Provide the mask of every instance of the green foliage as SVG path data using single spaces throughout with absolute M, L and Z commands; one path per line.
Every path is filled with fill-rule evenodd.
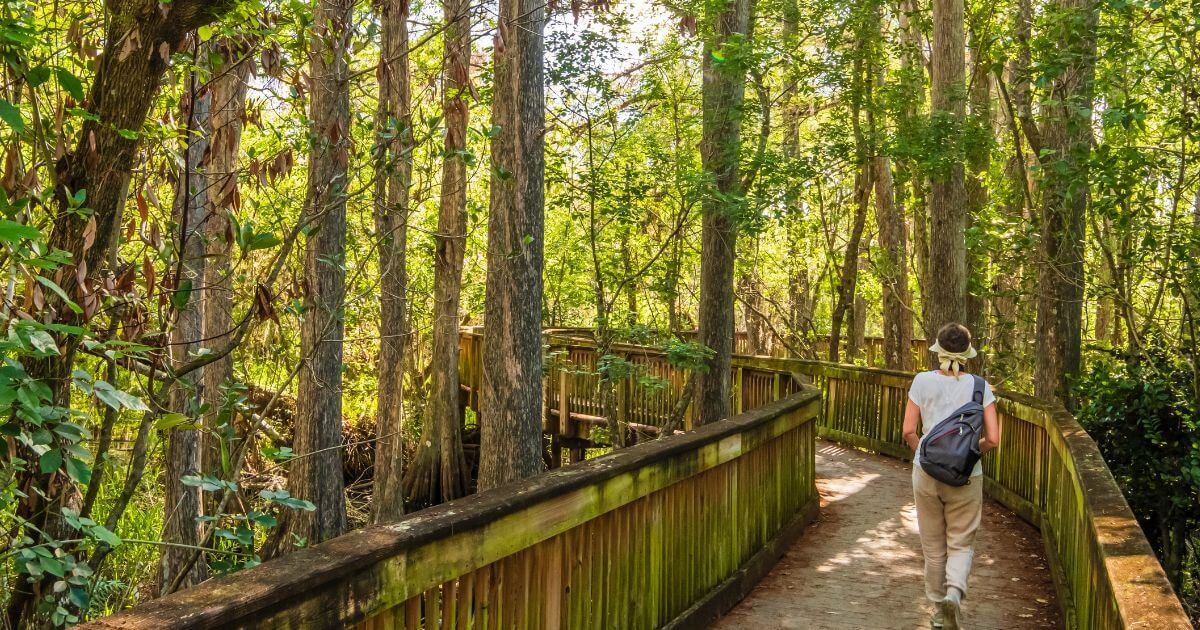
M 1200 522 L 1200 401 L 1197 397 L 1197 368 L 1185 357 L 1158 342 L 1136 355 L 1110 354 L 1097 357 L 1076 386 L 1082 403 L 1077 417 L 1097 443 L 1107 463 L 1152 544 L 1177 587 L 1183 583 L 1186 574 L 1200 572 L 1200 558 L 1192 557 L 1190 565 L 1186 560 L 1187 548 L 1196 546 L 1195 531 Z

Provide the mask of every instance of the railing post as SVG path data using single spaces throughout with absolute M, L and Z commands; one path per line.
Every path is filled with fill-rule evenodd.
M 745 394 L 744 396 L 743 381 L 743 368 L 740 367 L 736 368 L 735 377 L 734 410 L 734 414 L 741 414 L 743 411 Z

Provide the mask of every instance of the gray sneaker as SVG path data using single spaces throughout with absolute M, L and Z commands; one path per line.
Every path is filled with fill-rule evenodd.
M 962 619 L 961 602 L 961 594 L 955 589 L 950 589 L 944 600 L 939 605 L 939 613 L 943 618 L 942 630 L 963 630 L 961 623 Z
M 944 617 L 939 606 L 939 610 L 933 613 L 930 618 L 930 626 L 932 630 L 944 630 Z

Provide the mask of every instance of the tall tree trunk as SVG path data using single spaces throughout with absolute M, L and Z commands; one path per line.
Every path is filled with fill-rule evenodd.
M 730 58 L 747 54 L 739 46 L 731 50 L 728 44 L 732 41 L 748 42 L 751 25 L 751 0 L 726 0 L 712 9 L 714 29 L 705 42 L 703 55 L 702 120 L 701 158 L 703 170 L 710 181 L 702 202 L 702 218 L 700 292 L 698 315 L 698 341 L 715 352 L 704 370 L 697 375 L 694 399 L 696 424 L 701 426 L 729 416 L 734 323 L 733 277 L 738 229 L 737 224 L 742 192 L 739 168 L 741 140 L 740 127 L 744 99 L 747 58 Z M 719 57 L 726 61 L 717 63 Z
M 333 538 L 345 531 L 346 517 L 340 447 L 342 432 L 342 362 L 344 319 L 347 176 L 350 140 L 348 54 L 353 33 L 353 0 L 315 0 L 309 61 L 311 81 L 311 147 L 304 215 L 311 228 L 307 238 L 304 269 L 305 281 L 304 315 L 301 332 L 301 349 L 305 364 L 300 372 L 293 460 L 288 481 L 292 495 L 315 504 L 315 511 L 292 511 L 288 530 L 311 545 Z
M 1007 63 L 1004 71 L 1009 97 L 1005 102 L 1013 152 L 1005 166 L 1005 175 L 1009 182 L 1009 191 L 1001 205 L 1008 220 L 1016 224 L 1024 224 L 1030 221 L 1031 207 L 1030 180 L 1028 176 L 1030 156 L 1026 156 L 1016 119 L 1031 120 L 1031 82 L 1030 78 L 1031 54 L 1030 41 L 1033 17 L 1031 0 L 1019 0 L 1011 27 L 1017 51 Z M 1026 275 L 1023 255 L 1009 258 L 1008 267 L 994 276 L 992 292 L 992 322 L 989 333 L 990 355 L 1003 371 L 999 376 L 1007 376 L 1017 372 L 1018 351 L 1024 318 L 1018 308 L 1019 298 L 1025 294 Z
M 926 337 L 928 292 L 930 282 L 928 199 L 926 193 L 927 178 L 914 159 L 897 160 L 894 188 L 899 191 L 901 200 L 905 197 L 905 190 L 909 191 L 909 225 L 907 229 L 911 235 L 912 266 L 922 305 L 920 316 L 922 335 Z M 901 0 L 897 15 L 901 46 L 901 76 L 905 77 L 902 87 L 915 95 L 901 111 L 897 122 L 898 130 L 910 130 L 915 126 L 923 124 L 920 120 L 920 111 L 925 102 L 925 79 L 927 75 L 927 67 L 924 62 L 922 39 L 916 15 L 919 10 L 914 0 Z M 913 311 L 911 315 L 916 318 L 917 313 Z
M 246 102 L 248 80 L 253 61 L 244 58 L 246 50 L 226 39 L 213 48 L 225 60 L 222 67 L 213 69 L 214 74 L 209 86 L 212 102 L 210 141 L 205 172 L 208 178 L 207 215 L 203 225 L 206 262 L 204 268 L 204 339 L 211 347 L 221 347 L 226 343 L 233 324 L 234 292 L 231 263 L 231 217 L 240 204 L 238 190 L 238 172 L 240 145 Z M 227 355 L 205 366 L 201 391 L 203 404 L 208 407 L 202 422 L 207 429 L 202 457 L 205 472 L 224 474 L 221 464 L 219 436 L 232 443 L 234 436 L 223 388 L 233 380 L 232 355 Z
M 628 328 L 632 328 L 638 324 L 638 303 L 637 296 L 639 289 L 639 279 L 634 276 L 635 271 L 631 241 L 632 221 L 622 220 L 619 227 L 620 251 L 623 276 L 627 281 L 623 289 L 626 297 L 626 312 L 625 323 Z M 632 204 L 632 199 L 627 198 L 627 202 Z M 627 183 L 632 176 L 627 175 Z
M 1085 211 L 1089 202 L 1088 166 L 1092 142 L 1093 83 L 1095 70 L 1096 36 L 1099 8 L 1095 0 L 1058 0 L 1055 4 L 1058 28 L 1063 32 L 1049 34 L 1069 61 L 1052 83 L 1049 97 L 1042 104 L 1043 121 L 1040 127 L 1043 161 L 1041 233 L 1042 264 L 1038 276 L 1037 329 L 1037 360 L 1035 374 L 1035 395 L 1047 399 L 1056 399 L 1070 406 L 1068 378 L 1080 371 L 1081 325 L 1084 284 L 1083 240 Z
M 459 396 L 459 312 L 466 233 L 467 178 L 464 157 L 468 125 L 469 71 L 471 40 L 468 0 L 443 0 L 445 18 L 443 105 L 445 127 L 442 186 L 435 251 L 433 329 L 430 390 L 424 418 L 422 437 L 405 481 L 406 496 L 419 505 L 431 505 L 463 496 L 469 491 L 468 473 L 462 447 Z
M 989 42 L 983 41 L 977 28 L 972 34 L 972 69 L 969 90 L 969 103 L 970 107 L 968 126 L 976 130 L 979 138 L 992 138 L 991 82 Z M 968 250 L 966 314 L 965 321 L 975 339 L 990 339 L 986 290 L 988 270 L 992 261 L 988 253 L 977 246 Z M 991 143 L 978 141 L 967 145 L 965 185 L 967 224 L 973 227 L 978 225 L 988 204 L 988 191 L 984 182 L 991 165 Z M 970 369 L 980 373 L 986 355 L 981 353 L 970 362 Z
M 879 230 L 879 239 L 884 258 L 879 265 L 882 272 L 881 282 L 883 291 L 883 354 L 884 366 L 890 369 L 908 371 L 912 369 L 911 341 L 913 337 L 913 329 L 911 309 L 911 297 L 908 281 L 906 229 L 903 208 L 896 203 L 890 159 L 884 155 L 877 155 L 873 161 L 876 214 Z
M 949 322 L 964 322 L 966 317 L 967 281 L 965 230 L 967 226 L 964 169 L 959 147 L 961 140 L 958 136 L 965 116 L 965 53 L 963 0 L 933 0 L 931 122 L 938 137 L 939 165 L 930 175 L 931 184 L 930 205 L 930 285 L 925 288 L 927 296 L 924 325 L 929 338 L 943 325 Z
M 751 269 L 743 274 L 739 282 L 740 286 L 741 300 L 743 307 L 743 320 L 747 338 L 746 352 L 752 355 L 763 355 L 768 354 L 766 330 L 762 318 L 762 286 L 755 271 Z
M 863 162 L 855 176 L 855 207 L 849 239 L 846 246 L 843 264 L 840 271 L 837 295 L 831 317 L 831 327 L 828 354 L 828 361 L 837 362 L 842 358 L 841 352 L 842 324 L 848 318 L 853 319 L 852 312 L 856 289 L 860 255 L 867 211 L 870 200 L 871 177 L 870 172 L 870 162 Z M 865 160 L 866 153 L 865 148 L 860 153 Z
M 679 278 L 682 273 L 683 238 L 677 235 L 671 247 L 667 268 L 665 272 L 666 280 L 666 293 L 668 300 L 668 333 L 675 333 L 682 330 L 682 324 L 680 314 Z
M 378 7 L 382 26 L 380 58 L 377 74 L 380 94 L 377 125 L 381 135 L 376 149 L 380 172 L 376 174 L 374 211 L 377 236 L 380 240 L 380 353 L 378 367 L 377 437 L 371 519 L 376 523 L 394 521 L 404 515 L 403 469 L 404 377 L 408 328 L 407 305 L 407 236 L 413 143 L 409 59 L 409 0 L 381 0 Z
M 142 136 L 126 137 L 126 130 L 141 129 L 158 92 L 172 52 L 177 51 L 187 33 L 218 18 L 234 4 L 231 0 L 181 0 L 164 5 L 146 0 L 115 4 L 105 27 L 103 53 L 97 58 L 95 78 L 86 99 L 91 117 L 82 124 L 76 147 L 57 161 L 53 205 L 56 211 L 48 246 L 69 253 L 73 265 L 62 269 L 59 285 L 67 296 L 84 307 L 78 316 L 54 294 L 48 295 L 44 312 L 53 314 L 52 323 L 79 325 L 96 313 L 100 300 L 91 287 L 117 249 L 122 213 Z M 50 404 L 66 407 L 70 404 L 71 376 L 78 339 L 60 333 L 56 338 L 62 354 L 29 362 L 28 375 L 50 387 Z M 51 484 L 56 475 L 37 472 L 17 481 L 20 487 L 36 487 L 45 493 L 44 509 L 31 510 L 32 502 L 24 502 L 17 514 L 39 529 L 56 519 L 61 497 L 72 490 L 69 484 Z M 18 626 L 35 614 L 33 591 L 18 587 L 10 598 L 6 614 L 9 625 Z M 86 189 L 88 207 L 93 211 L 89 217 L 71 209 L 71 196 Z M 122 54 L 123 48 L 133 48 L 130 54 Z
M 478 483 L 480 490 L 493 488 L 543 471 L 541 423 L 542 397 L 541 307 L 543 290 L 544 212 L 544 137 L 545 119 L 543 51 L 544 3 L 539 0 L 500 0 L 496 39 L 493 123 L 499 130 L 492 141 L 492 178 L 488 233 L 483 389 L 481 397 L 481 457 Z
M 204 304 L 198 289 L 203 281 L 205 254 L 203 232 L 208 184 L 200 162 L 209 149 L 212 89 L 198 90 L 196 73 L 192 72 L 188 80 L 190 84 L 185 116 L 187 120 L 183 171 L 178 176 L 173 211 L 176 223 L 180 225 L 175 302 L 186 301 L 176 313 L 170 346 L 172 363 L 180 366 L 199 349 L 203 333 Z M 198 518 L 203 514 L 199 487 L 182 483 L 182 477 L 200 474 L 202 461 L 199 430 L 176 427 L 168 433 L 164 493 L 164 514 L 162 540 L 168 543 L 195 546 L 199 544 Z M 194 422 L 200 408 L 200 370 L 190 373 L 171 386 L 170 408 Z M 165 594 L 189 560 L 191 550 L 173 546 L 163 548 L 160 556 L 158 577 L 159 594 Z M 206 578 L 206 563 L 196 561 L 180 584 L 186 588 Z M 201 54 L 208 55 L 208 46 L 203 46 Z

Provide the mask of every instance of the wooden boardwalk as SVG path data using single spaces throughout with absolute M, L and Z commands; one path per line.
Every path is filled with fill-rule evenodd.
M 818 486 L 821 496 L 821 515 L 754 591 L 715 625 L 730 630 L 781 628 L 842 630 L 855 629 L 927 629 L 930 609 L 924 597 L 921 554 L 911 490 L 911 464 L 886 457 L 871 455 L 819 440 L 817 459 Z M 976 549 L 976 562 L 965 607 L 968 630 L 993 630 L 1061 628 L 1062 624 L 1051 575 L 1038 531 L 988 499 Z

